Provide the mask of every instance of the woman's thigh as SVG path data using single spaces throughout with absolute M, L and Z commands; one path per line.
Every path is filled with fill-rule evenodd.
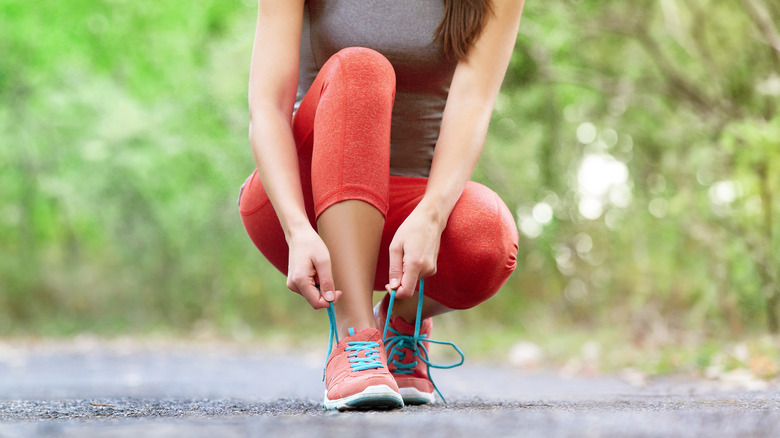
M 494 191 L 476 182 L 468 182 L 459 200 L 453 210 L 443 233 L 437 263 L 437 273 L 425 281 L 425 294 L 446 306 L 455 309 L 471 308 L 493 296 L 506 281 L 515 268 L 518 245 L 518 235 L 515 222 L 508 208 Z M 389 246 L 397 229 L 422 199 L 427 181 L 425 178 L 402 177 L 390 177 L 390 204 L 381 244 L 376 276 L 375 290 L 383 290 L 388 281 L 389 261 Z
M 288 264 L 288 248 L 282 227 L 273 207 L 265 191 L 257 171 L 255 171 L 247 179 L 242 187 L 239 199 L 239 209 L 241 218 L 246 231 L 255 245 L 266 258 L 281 272 L 286 275 Z M 304 197 L 310 200 L 305 203 L 309 218 L 313 226 L 317 226 L 313 220 L 314 215 L 310 191 L 304 191 Z

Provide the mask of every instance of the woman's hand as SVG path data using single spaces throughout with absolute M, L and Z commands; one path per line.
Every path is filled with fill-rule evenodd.
M 310 227 L 295 233 L 288 241 L 289 251 L 287 285 L 289 289 L 303 296 L 315 310 L 328 307 L 330 302 L 335 302 L 342 292 L 335 290 L 332 272 L 330 255 L 327 247 L 317 233 Z
M 418 279 L 435 275 L 441 236 L 444 227 L 435 217 L 427 213 L 425 209 L 421 204 L 410 214 L 397 231 L 389 247 L 389 284 L 385 286 L 388 291 L 397 288 L 397 298 L 407 298 L 413 295 Z

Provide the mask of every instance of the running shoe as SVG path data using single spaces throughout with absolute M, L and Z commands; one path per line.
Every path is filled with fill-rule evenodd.
M 325 366 L 324 377 L 326 387 L 324 399 L 324 408 L 331 410 L 335 409 L 342 410 L 393 409 L 404 407 L 397 383 L 387 367 L 387 354 L 378 329 L 368 328 L 357 332 L 352 328 L 348 329 L 349 336 L 339 342 L 335 330 L 335 316 L 331 316 L 331 339 L 330 352 Z M 331 341 L 335 335 L 337 344 L 333 346 Z
M 435 389 L 428 372 L 427 355 L 428 342 L 422 339 L 429 339 L 432 332 L 433 322 L 431 318 L 427 318 L 421 321 L 418 337 L 420 343 L 414 338 L 415 326 L 398 317 L 393 317 L 387 322 L 388 303 L 391 297 L 389 293 L 377 305 L 374 310 L 377 326 L 382 331 L 387 324 L 387 331 L 385 340 L 388 350 L 388 367 L 398 385 L 402 397 L 405 404 L 412 405 L 435 403 Z M 426 361 L 420 360 L 424 357 Z
M 434 382 L 430 375 L 430 368 L 450 369 L 463 364 L 465 357 L 461 350 L 452 342 L 434 340 L 430 338 L 432 327 L 432 319 L 421 320 L 424 297 L 424 279 L 419 279 L 418 300 L 414 327 L 401 318 L 388 318 L 392 313 L 396 290 L 392 290 L 374 309 L 374 315 L 379 329 L 383 330 L 382 339 L 388 351 L 388 366 L 398 383 L 401 394 L 406 404 L 425 404 L 435 402 L 434 391 L 446 404 L 446 401 Z M 460 357 L 459 362 L 447 365 L 434 364 L 428 358 L 428 343 L 451 346 Z

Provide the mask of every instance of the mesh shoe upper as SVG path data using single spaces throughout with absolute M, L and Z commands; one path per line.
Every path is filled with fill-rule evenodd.
M 368 328 L 355 333 L 340 341 L 333 349 L 326 363 L 325 370 L 325 382 L 327 390 L 327 399 L 334 400 L 344 398 L 360 393 L 369 387 L 374 386 L 384 385 L 397 392 L 399 391 L 398 385 L 386 366 L 387 360 L 387 354 L 378 329 Z

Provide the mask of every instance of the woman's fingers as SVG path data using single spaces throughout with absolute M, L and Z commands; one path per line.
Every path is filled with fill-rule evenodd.
M 343 293 L 339 290 L 333 290 L 331 279 L 331 290 L 327 292 L 323 292 L 324 288 L 316 286 L 313 280 L 310 276 L 309 278 L 297 284 L 293 282 L 288 282 L 288 287 L 294 292 L 299 294 L 315 309 L 320 309 L 328 307 L 330 302 L 335 302 Z
M 441 235 L 438 225 L 427 216 L 415 209 L 406 219 L 397 230 L 389 249 L 390 262 L 389 271 L 389 282 L 386 287 L 389 291 L 396 289 L 398 298 L 406 298 L 412 296 L 420 278 L 428 277 L 435 274 Z
M 407 298 L 412 297 L 415 290 L 416 285 L 419 278 L 419 268 L 414 265 L 404 264 L 404 273 L 402 278 L 400 287 L 398 287 L 397 294 L 396 296 L 399 298 Z
M 329 306 L 329 303 L 323 297 L 320 291 L 316 286 L 312 285 L 308 285 L 303 287 L 300 293 L 315 310 L 325 308 Z
M 305 298 L 314 309 L 328 308 L 329 303 L 337 300 L 342 292 L 335 290 L 330 257 L 328 250 L 321 238 L 311 229 L 311 233 L 298 234 L 290 244 L 290 252 L 288 260 L 288 272 L 287 287 Z
M 389 292 L 395 289 L 398 289 L 401 284 L 401 280 L 403 275 L 403 246 L 393 243 L 390 245 L 389 258 L 389 282 L 386 288 Z
M 436 264 L 434 259 L 413 255 L 415 252 L 406 252 L 391 245 L 390 254 L 389 283 L 385 286 L 388 291 L 396 290 L 397 298 L 407 298 L 412 296 L 414 292 L 419 279 L 436 274 Z
M 329 258 L 315 258 L 313 261 L 314 269 L 319 280 L 319 292 L 322 298 L 327 302 L 335 301 L 337 297 L 336 295 L 335 286 L 332 273 L 331 263 Z

